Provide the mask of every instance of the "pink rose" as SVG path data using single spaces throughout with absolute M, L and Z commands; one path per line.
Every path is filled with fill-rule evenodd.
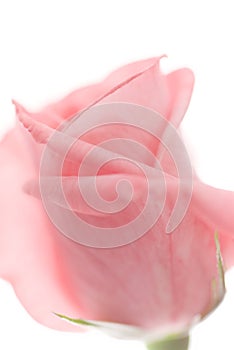
M 65 330 L 73 330 L 77 328 L 54 316 L 53 312 L 79 318 L 120 323 L 141 327 L 146 329 L 187 328 L 197 315 L 204 315 L 213 309 L 223 296 L 217 261 L 217 244 L 214 237 L 217 230 L 225 267 L 229 267 L 233 262 L 234 196 L 232 192 L 216 189 L 204 184 L 194 175 L 192 186 L 183 187 L 177 171 L 183 172 L 184 158 L 180 164 L 175 164 L 162 147 L 168 142 L 167 136 L 171 125 L 178 128 L 189 104 L 194 82 L 193 73 L 188 69 L 181 69 L 166 75 L 160 72 L 158 57 L 127 65 L 113 72 L 103 82 L 76 90 L 57 103 L 48 106 L 37 113 L 31 113 L 15 102 L 17 116 L 20 121 L 5 137 L 0 145 L 1 185 L 0 208 L 1 212 L 0 233 L 0 275 L 12 283 L 17 295 L 30 314 L 38 321 L 50 327 Z M 138 217 L 148 199 L 146 184 L 150 189 L 149 211 L 136 227 L 136 231 L 130 229 L 123 237 L 130 242 L 118 241 L 120 235 L 110 234 L 111 242 L 108 247 L 97 241 L 97 246 L 91 242 L 93 235 L 83 226 L 74 227 L 69 215 L 81 218 L 84 224 L 109 234 L 107 228 L 115 229 Z M 76 141 L 76 132 L 72 136 L 73 127 L 68 133 L 64 127 L 70 124 L 71 117 L 82 111 L 84 115 L 91 113 L 86 119 L 80 116 L 81 124 L 90 131 Z M 172 233 L 165 233 L 181 186 L 182 190 L 180 201 L 186 200 L 181 211 L 173 216 L 177 224 Z M 94 201 L 93 178 L 105 201 L 99 212 L 94 208 L 98 201 L 88 206 L 83 195 Z M 108 124 L 99 109 L 115 114 L 108 106 L 114 101 L 117 115 L 121 109 L 123 120 Z M 123 183 L 117 190 L 115 185 L 124 178 L 132 184 L 132 201 L 128 202 L 131 192 L 129 186 Z M 101 127 L 92 130 L 92 114 Z M 57 172 L 56 161 L 64 163 L 61 173 Z M 143 125 L 141 130 L 137 127 L 131 126 L 134 119 Z M 79 170 L 84 172 L 78 176 L 83 191 L 77 187 L 77 174 Z M 155 161 L 159 154 L 162 169 L 157 169 Z M 156 115 L 157 123 L 148 122 L 150 115 Z M 67 200 L 66 204 L 59 191 L 61 185 Z M 111 162 L 113 155 L 129 158 L 129 161 L 117 158 Z M 172 158 L 176 157 L 176 148 L 171 145 Z M 159 123 L 165 119 L 172 124 L 165 125 Z M 191 180 L 188 165 L 185 175 Z M 104 162 L 104 166 L 98 170 L 99 161 Z M 116 196 L 119 188 L 119 201 L 115 202 Z M 107 142 L 108 147 L 102 146 L 100 142 Z M 138 111 L 140 118 L 130 111 Z M 161 189 L 167 190 L 165 199 Z M 70 232 L 60 230 L 61 225 Z M 79 128 L 79 119 L 74 119 L 77 123 Z M 84 158 L 86 163 L 81 169 Z M 172 127 L 171 132 L 177 137 Z M 62 128 L 54 132 L 62 124 Z

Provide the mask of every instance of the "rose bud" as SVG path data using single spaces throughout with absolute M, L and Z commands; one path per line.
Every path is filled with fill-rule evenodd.
M 153 58 L 129 64 L 115 71 L 100 83 L 78 89 L 59 101 L 33 114 L 15 101 L 17 122 L 0 143 L 1 187 L 0 208 L 1 212 L 0 231 L 0 276 L 12 284 L 19 299 L 33 318 L 45 325 L 56 329 L 76 331 L 94 325 L 122 336 L 144 339 L 150 342 L 170 334 L 183 334 L 170 340 L 171 348 L 176 349 L 175 344 L 180 344 L 181 349 L 187 347 L 187 332 L 197 319 L 201 319 L 215 308 L 224 296 L 223 267 L 230 268 L 234 261 L 234 193 L 214 188 L 201 182 L 194 172 L 179 131 L 179 127 L 189 103 L 194 83 L 193 73 L 188 69 L 180 69 L 167 74 L 162 73 L 159 66 L 160 58 Z

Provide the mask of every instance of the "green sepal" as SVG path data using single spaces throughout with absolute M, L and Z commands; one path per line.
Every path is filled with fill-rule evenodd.
M 148 350 L 187 350 L 189 345 L 189 337 L 187 334 L 173 335 L 173 334 L 159 341 L 153 342 L 148 344 L 147 347 Z
M 79 319 L 71 318 L 67 316 L 57 313 L 52 313 L 55 315 L 62 319 L 63 319 L 74 324 L 90 328 L 95 328 L 101 331 L 105 332 L 105 333 L 117 338 L 128 339 L 142 339 L 144 338 L 147 331 L 144 329 L 137 327 L 129 325 L 110 322 L 97 321 L 91 320 Z
M 217 276 L 213 278 L 212 282 L 211 283 L 211 301 L 209 305 L 200 316 L 200 321 L 204 320 L 211 313 L 217 308 L 224 298 L 226 292 L 225 279 L 225 269 L 221 252 L 219 238 L 217 230 L 214 235 L 214 239 L 216 248 L 216 256 L 217 272 Z
M 225 280 L 225 270 L 223 262 L 223 260 L 221 252 L 219 239 L 217 230 L 215 233 L 216 257 L 217 259 L 217 264 L 219 279 L 219 290 L 220 298 L 223 299 L 223 297 L 226 291 Z
M 63 319 L 72 323 L 73 323 L 84 326 L 98 327 L 99 325 L 92 321 L 88 321 L 83 319 L 77 319 L 71 318 L 67 316 L 60 314 L 56 313 L 52 313 L 55 315 L 62 319 Z

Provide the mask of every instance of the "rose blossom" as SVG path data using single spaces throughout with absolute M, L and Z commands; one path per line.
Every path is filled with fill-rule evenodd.
M 185 216 L 172 233 L 166 234 L 166 225 L 173 209 L 179 181 L 172 163 L 164 153 L 161 162 L 167 193 L 163 211 L 152 227 L 138 239 L 124 245 L 108 248 L 86 246 L 69 238 L 52 223 L 45 210 L 41 196 L 39 182 L 40 163 L 43 151 L 55 129 L 84 109 L 104 103 L 129 103 L 145 107 L 162 116 L 176 128 L 178 128 L 189 104 L 194 82 L 193 73 L 188 69 L 181 69 L 165 75 L 160 70 L 158 57 L 127 65 L 113 72 L 103 82 L 76 90 L 62 100 L 48 106 L 37 113 L 31 113 L 14 101 L 19 122 L 5 137 L 0 144 L 1 186 L 0 207 L 1 211 L 0 234 L 0 275 L 12 284 L 17 295 L 29 313 L 38 321 L 50 327 L 62 330 L 73 330 L 78 328 L 54 316 L 53 311 L 76 318 L 113 322 L 137 326 L 145 329 L 184 328 L 191 324 L 196 315 L 205 315 L 215 307 L 223 296 L 212 289 L 215 281 L 218 290 L 219 277 L 214 232 L 218 232 L 224 264 L 227 268 L 233 263 L 234 193 L 217 189 L 202 183 L 194 174 L 192 194 Z M 104 131 L 97 129 L 82 137 L 66 157 L 62 174 L 65 189 L 71 209 L 94 226 L 109 227 L 118 226 L 118 221 L 126 223 L 132 215 L 139 215 L 131 206 L 130 213 L 120 212 L 116 223 L 111 212 L 96 215 L 95 210 L 84 204 L 82 197 L 72 181 L 83 159 L 78 159 L 84 147 L 84 155 L 93 148 L 101 158 L 104 148 L 98 144 L 105 141 L 107 134 L 108 140 L 118 138 L 118 147 L 114 147 L 115 154 L 120 152 L 121 139 L 132 138 L 157 158 L 162 143 L 150 134 L 109 124 Z M 135 189 L 134 203 L 140 206 L 145 194 L 144 182 L 132 163 L 123 163 L 119 160 L 105 165 L 97 177 L 103 197 L 108 201 L 112 200 L 116 184 L 124 173 Z M 56 177 L 50 177 L 51 183 L 46 183 L 49 198 L 56 206 L 62 206 L 56 187 Z M 152 168 L 152 161 L 136 151 L 137 162 Z M 55 157 L 59 157 L 63 139 L 56 143 Z M 91 158 L 91 162 L 86 164 L 86 171 L 91 174 L 95 157 Z M 158 184 L 154 175 L 148 182 Z M 156 125 L 151 125 L 152 133 L 156 133 Z M 127 157 L 132 152 L 125 147 Z M 151 203 L 151 216 L 155 210 Z M 124 121 L 129 122 L 127 114 Z

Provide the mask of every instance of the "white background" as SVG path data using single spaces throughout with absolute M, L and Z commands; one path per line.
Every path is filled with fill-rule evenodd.
M 234 18 L 233 2 L 226 0 L 218 1 L 160 0 L 76 1 L 26 1 L 0 0 L 0 136 L 12 124 L 14 115 L 11 98 L 14 98 L 30 109 L 35 110 L 45 103 L 62 96 L 74 88 L 86 83 L 94 82 L 104 77 L 109 72 L 124 63 L 165 53 L 169 56 L 161 63 L 164 70 L 187 66 L 193 69 L 196 79 L 194 94 L 183 125 L 184 132 L 195 161 L 198 173 L 203 180 L 215 186 L 234 190 L 234 168 L 233 164 L 234 136 L 234 88 L 234 52 L 233 48 Z M 10 286 L 5 281 L 0 281 L 0 348 L 5 350 L 17 348 L 38 350 L 43 348 L 70 349 L 90 349 L 94 348 L 111 349 L 144 349 L 140 344 L 118 341 L 96 334 L 66 334 L 50 330 L 38 324 L 29 317 L 17 300 Z M 196 327 L 192 334 L 191 350 L 220 349 L 230 350 L 234 348 L 233 328 L 234 322 L 234 272 L 228 276 L 228 294 L 222 305 L 208 320 Z

